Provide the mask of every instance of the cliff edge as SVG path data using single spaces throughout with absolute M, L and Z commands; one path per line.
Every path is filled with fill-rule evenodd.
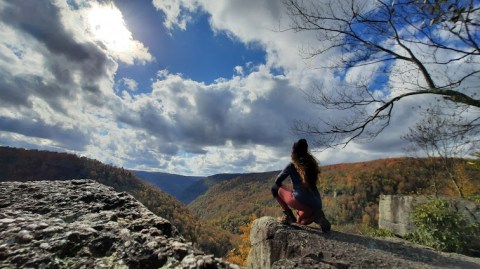
M 240 268 L 196 249 L 180 235 L 175 227 L 168 221 L 155 215 L 127 193 L 118 193 L 111 188 L 92 180 L 70 180 L 64 181 L 6 182 L 0 183 L 0 267 L 5 268 Z
M 316 268 L 329 269 L 358 268 L 470 268 L 480 268 L 480 259 L 452 253 L 446 253 L 435 251 L 431 249 L 411 244 L 402 240 L 393 239 L 389 240 L 376 239 L 368 237 L 334 231 L 325 234 L 319 229 L 307 226 L 297 225 L 284 225 L 270 217 L 263 217 L 254 221 L 250 234 L 252 247 L 247 262 L 249 268 L 255 269 L 259 268 L 264 269 Z

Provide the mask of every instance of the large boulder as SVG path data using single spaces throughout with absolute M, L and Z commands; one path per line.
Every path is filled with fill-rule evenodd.
M 428 248 L 417 246 L 399 239 L 384 240 L 334 231 L 325 234 L 318 228 L 299 225 L 285 225 L 278 222 L 272 217 L 263 217 L 254 221 L 251 231 L 251 242 L 252 246 L 247 262 L 248 268 L 257 269 L 265 269 L 274 268 L 278 269 L 299 268 L 390 268 L 480 268 L 480 259 L 465 256 L 457 254 L 438 252 Z
M 71 180 L 65 181 L 6 182 L 0 183 L 0 267 L 5 268 L 239 268 L 196 249 L 180 235 L 175 227 L 168 221 L 155 215 L 127 193 L 118 193 L 111 188 L 91 180 Z
M 400 236 L 404 236 L 415 231 L 416 228 L 411 218 L 411 214 L 416 205 L 424 203 L 435 197 L 423 196 L 388 195 L 380 195 L 379 208 L 379 223 L 378 221 L 379 228 L 389 230 Z M 480 204 L 465 199 L 449 197 L 437 197 L 448 202 L 454 210 L 465 217 L 471 222 L 480 224 Z
M 416 198 L 412 196 L 394 195 L 380 195 L 379 204 L 379 219 L 378 224 L 380 228 L 388 230 L 398 235 L 403 236 L 414 231 L 415 227 L 411 219 L 410 214 L 413 210 L 415 204 L 420 202 L 422 203 L 427 201 L 425 197 Z

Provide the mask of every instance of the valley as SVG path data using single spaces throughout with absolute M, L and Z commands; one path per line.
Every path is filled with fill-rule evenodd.
M 124 191 L 131 194 L 154 213 L 171 221 L 179 230 L 181 234 L 205 251 L 223 256 L 241 244 L 241 235 L 254 218 L 265 216 L 280 216 L 281 210 L 271 195 L 270 189 L 279 171 L 243 174 L 221 174 L 204 177 L 193 177 L 153 172 L 132 171 L 103 164 L 98 161 L 76 156 L 71 154 L 0 147 L 0 181 L 57 180 L 88 178 L 112 187 L 117 191 Z M 378 218 L 378 203 L 380 194 L 430 195 L 459 196 L 446 171 L 437 169 L 434 178 L 425 159 L 417 158 L 393 158 L 365 162 L 349 163 L 321 166 L 321 173 L 318 187 L 321 193 L 326 215 L 337 230 L 347 229 L 351 232 L 357 233 L 366 227 L 377 228 Z M 458 177 L 463 193 L 476 200 L 480 195 L 480 162 L 476 160 L 456 159 Z M 429 160 L 430 165 L 441 160 Z

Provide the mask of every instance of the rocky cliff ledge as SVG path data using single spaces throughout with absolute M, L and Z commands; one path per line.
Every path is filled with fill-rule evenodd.
M 91 180 L 73 180 L 69 181 L 0 182 L 0 268 L 240 268 L 229 264 L 195 249 L 192 244 L 185 241 L 168 221 L 155 215 L 128 194 L 116 192 L 111 188 Z
M 389 241 L 333 231 L 325 234 L 321 230 L 306 226 L 296 225 L 283 225 L 270 217 L 263 217 L 254 221 L 251 231 L 251 238 L 252 248 L 248 258 L 248 267 L 265 269 L 272 268 L 280 269 L 301 268 L 341 269 L 346 268 L 462 268 L 480 268 L 480 259 L 449 253 L 443 253 L 410 244 L 404 241 L 394 240 Z

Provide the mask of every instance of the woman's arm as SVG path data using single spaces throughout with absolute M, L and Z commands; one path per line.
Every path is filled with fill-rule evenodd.
M 282 182 L 290 175 L 290 164 L 282 170 L 276 178 L 274 183 L 271 189 L 272 190 L 272 194 L 274 197 L 278 196 L 278 191 L 281 186 L 282 186 Z
M 275 183 L 276 185 L 280 187 L 281 186 L 283 181 L 290 175 L 290 164 L 289 164 L 282 170 L 276 178 Z

